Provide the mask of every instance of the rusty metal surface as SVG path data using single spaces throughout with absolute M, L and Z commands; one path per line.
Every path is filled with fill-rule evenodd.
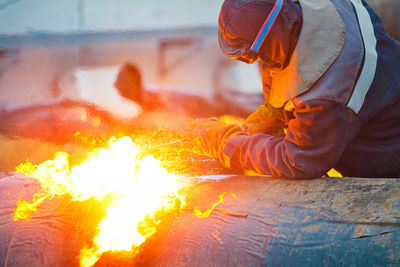
M 400 265 L 400 179 L 328 178 L 305 180 L 274 179 L 262 177 L 234 176 L 226 179 L 211 181 L 209 175 L 206 181 L 194 180 L 188 188 L 188 205 L 179 215 L 166 218 L 159 226 L 158 232 L 142 245 L 137 256 L 105 254 L 95 266 L 103 266 L 232 266 L 265 265 L 311 266 L 350 265 L 365 266 Z M 93 202 L 72 202 L 67 198 L 57 198 L 44 202 L 30 220 L 14 222 L 12 218 L 17 199 L 30 199 L 39 188 L 37 182 L 20 174 L 4 173 L 0 175 L 0 266 L 73 266 L 78 264 L 77 256 L 84 243 L 89 243 L 94 234 L 95 226 L 101 217 Z M 193 208 L 208 209 L 218 200 L 218 196 L 225 191 L 224 200 L 205 218 L 198 218 L 193 215 Z

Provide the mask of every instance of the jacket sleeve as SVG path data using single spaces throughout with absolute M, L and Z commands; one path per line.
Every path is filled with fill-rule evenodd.
M 285 137 L 275 137 L 265 134 L 258 134 L 250 136 L 242 135 L 237 136 L 229 140 L 224 152 L 227 156 L 231 158 L 231 165 L 240 164 L 243 168 L 252 170 L 261 174 L 269 174 L 277 177 L 300 178 L 313 178 L 322 176 L 333 167 L 339 159 L 343 151 L 358 131 L 358 129 L 353 112 L 343 105 L 329 100 L 309 100 L 295 107 L 293 114 L 293 118 L 288 121 L 288 129 Z

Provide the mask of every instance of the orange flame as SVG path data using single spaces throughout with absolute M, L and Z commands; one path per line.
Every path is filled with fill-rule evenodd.
M 70 167 L 67 153 L 57 153 L 54 159 L 45 162 L 37 166 L 29 162 L 19 165 L 16 170 L 40 181 L 42 190 L 34 196 L 32 202 L 19 201 L 13 220 L 24 219 L 29 221 L 30 215 L 43 201 L 56 195 L 62 195 L 69 194 L 75 200 L 81 201 L 94 198 L 100 201 L 108 198 L 112 198 L 111 205 L 105 209 L 106 215 L 97 227 L 97 234 L 93 240 L 93 247 L 82 249 L 79 257 L 81 266 L 92 266 L 98 261 L 103 253 L 107 251 L 130 251 L 141 244 L 156 231 L 155 225 L 159 223 L 155 218 L 155 212 L 161 209 L 166 211 L 176 209 L 176 202 L 180 203 L 181 208 L 185 203 L 185 198 L 177 192 L 184 186 L 177 181 L 177 177 L 167 172 L 153 156 L 147 156 L 140 159 L 137 156 L 140 150 L 128 136 L 117 140 L 114 138 L 110 139 L 108 147 L 93 152 L 88 158 L 78 165 Z M 149 216 L 154 219 L 152 224 L 147 225 L 139 232 L 138 228 Z
M 213 204 L 212 207 L 204 212 L 201 212 L 200 209 L 196 208 L 194 208 L 194 215 L 199 218 L 204 218 L 208 217 L 215 208 L 218 205 L 223 202 L 224 195 L 227 193 L 225 192 L 219 195 L 219 201 Z M 233 198 L 236 198 L 236 196 L 235 194 L 231 194 Z

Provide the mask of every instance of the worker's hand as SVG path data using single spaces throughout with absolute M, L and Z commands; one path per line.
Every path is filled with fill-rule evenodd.
M 225 164 L 227 160 L 227 156 L 223 153 L 225 147 L 228 140 L 233 137 L 240 134 L 245 134 L 245 133 L 238 124 L 228 124 L 220 121 L 216 118 L 210 118 L 208 119 L 201 119 L 195 120 L 190 123 L 190 129 L 189 134 L 186 139 L 190 142 L 191 146 L 188 150 L 200 155 L 205 155 L 214 158 L 219 158 L 222 164 L 229 167 L 229 164 Z
M 248 135 L 252 135 L 260 133 L 263 133 L 275 136 L 283 136 L 284 134 L 283 130 L 285 122 L 283 116 L 283 110 L 275 108 L 270 105 L 261 105 L 255 112 L 249 115 L 247 119 L 243 122 L 242 127 L 246 131 Z

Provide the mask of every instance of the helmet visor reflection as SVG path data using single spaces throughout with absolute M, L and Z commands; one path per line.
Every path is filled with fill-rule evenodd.
M 248 64 L 252 64 L 253 62 L 257 60 L 257 54 L 253 53 L 252 52 L 252 57 L 249 57 L 248 53 L 249 49 L 249 45 L 242 41 L 238 41 L 238 44 L 233 44 L 233 45 L 227 42 L 219 30 L 218 33 L 219 45 L 223 53 L 228 57 L 232 59 L 238 60 Z
M 218 35 L 219 45 L 222 51 L 226 56 L 230 58 L 235 59 L 245 52 L 247 49 L 246 44 L 242 43 L 234 45 L 231 44 L 227 42 L 220 31 L 218 31 Z

